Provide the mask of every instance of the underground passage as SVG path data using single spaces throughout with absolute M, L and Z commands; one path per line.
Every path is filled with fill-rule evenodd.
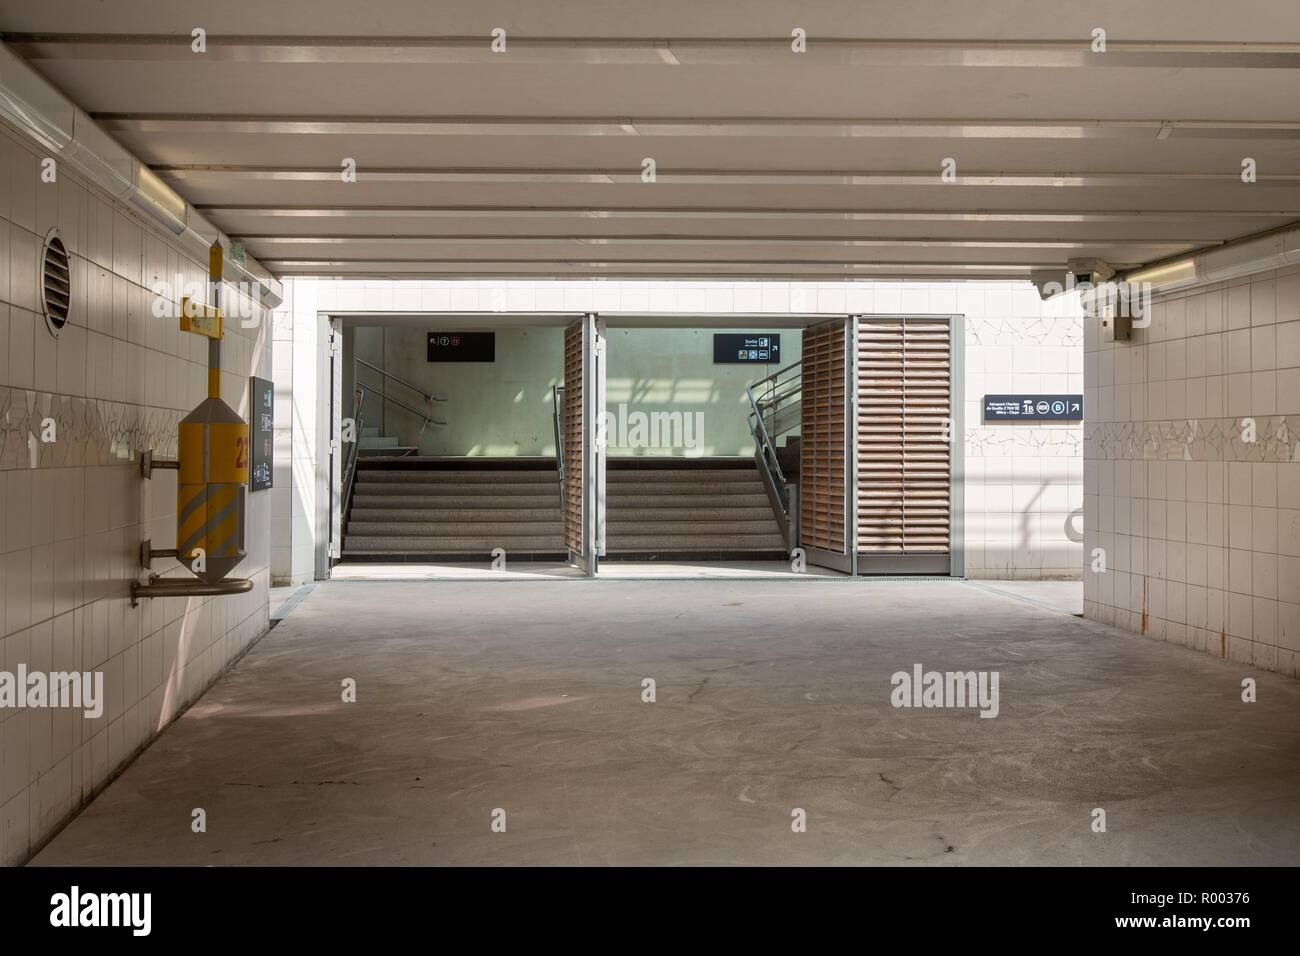
M 1289 926 L 1281 883 L 1300 862 L 1300 100 L 1300 12 L 1281 0 L 957 4 L 501 2 L 132 3 L 0 0 L 0 919 L 14 937 L 71 929 L 177 941 L 214 921 L 213 942 L 292 932 L 283 913 L 399 913 L 384 929 L 417 930 L 430 893 L 466 923 L 540 925 L 546 893 L 581 900 L 619 932 L 650 919 L 623 872 L 649 868 L 679 904 L 713 898 L 709 869 L 744 868 L 756 894 L 732 915 L 781 911 L 758 894 L 828 884 L 819 911 L 854 913 L 853 887 L 898 921 L 983 920 L 1008 939 L 1182 928 L 1227 940 Z M 295 943 L 343 940 L 314 918 L 293 923 Z M 498 891 L 520 908 L 509 921 L 490 908 Z

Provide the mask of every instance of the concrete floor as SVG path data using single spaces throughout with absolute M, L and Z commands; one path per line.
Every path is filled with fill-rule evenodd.
M 982 585 L 949 581 L 557 581 L 508 583 L 334 582 L 319 584 L 238 665 L 37 856 L 35 864 L 1300 864 L 1300 683 L 1102 627 Z M 894 709 L 889 676 L 916 663 L 938 670 L 997 670 L 1001 715 L 981 720 L 973 710 Z M 1258 680 L 1259 703 L 1240 702 L 1240 680 L 1249 674 Z M 340 680 L 357 679 L 358 703 L 340 702 Z M 791 833 L 792 808 L 807 810 L 807 833 Z M 191 833 L 191 810 L 207 810 L 208 832 Z M 657 703 L 641 703 L 641 680 L 657 680 Z M 1096 807 L 1107 810 L 1107 833 L 1090 832 Z M 490 830 L 496 807 L 507 812 L 507 833 Z

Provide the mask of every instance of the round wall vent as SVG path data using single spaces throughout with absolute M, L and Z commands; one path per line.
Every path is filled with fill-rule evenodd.
M 41 302 L 44 315 L 51 334 L 57 336 L 68 320 L 71 298 L 71 273 L 69 257 L 65 246 L 56 228 L 52 229 L 47 235 L 44 243 L 41 262 Z

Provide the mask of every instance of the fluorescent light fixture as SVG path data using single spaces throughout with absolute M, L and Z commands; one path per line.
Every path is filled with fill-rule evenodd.
M 1244 276 L 1300 264 L 1300 228 L 1293 227 L 1236 241 L 1192 255 L 1139 268 L 1123 274 L 1119 280 L 1129 284 L 1149 284 L 1155 292 L 1161 292 L 1195 285 L 1225 281 Z

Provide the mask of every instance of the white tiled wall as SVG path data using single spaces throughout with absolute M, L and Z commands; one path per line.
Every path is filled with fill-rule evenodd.
M 328 508 L 328 487 L 321 488 L 326 480 L 323 441 L 326 428 L 325 359 L 329 331 L 316 308 L 314 293 L 317 287 L 315 280 L 285 279 L 283 302 L 273 314 L 276 443 L 273 487 L 272 582 L 277 585 L 298 585 L 316 578 L 316 549 L 324 527 L 317 508 Z
M 1082 559 L 1082 423 L 982 423 L 982 399 L 985 394 L 1083 394 L 1083 319 L 1076 295 L 1042 302 L 1035 289 L 1024 283 L 959 284 L 957 312 L 965 315 L 966 456 L 965 460 L 966 570 L 968 578 L 1079 579 Z
M 1082 424 L 982 423 L 982 398 L 985 393 L 1083 393 L 1083 319 L 1076 295 L 1043 302 L 1029 282 L 766 282 L 594 280 L 555 281 L 341 280 L 295 280 L 296 295 L 311 283 L 320 312 L 519 311 L 593 311 L 717 313 L 799 313 L 962 314 L 965 322 L 965 527 L 967 576 L 987 578 L 1080 578 L 1082 556 Z
M 155 548 L 175 547 L 175 471 L 164 471 L 146 483 L 139 474 L 139 451 L 145 447 L 174 458 L 176 423 L 206 395 L 206 340 L 179 332 L 175 318 L 154 318 L 152 287 L 180 270 L 201 282 L 207 263 L 182 252 L 171 237 L 61 168 L 56 183 L 40 182 L 38 147 L 0 126 L 0 669 L 103 671 L 105 679 L 106 712 L 92 721 L 77 710 L 0 709 L 0 863 L 19 863 L 266 629 L 270 502 L 265 494 L 249 495 L 245 560 L 235 573 L 255 580 L 253 591 L 233 597 L 152 599 L 131 608 L 127 583 L 142 574 L 137 557 L 141 538 L 152 538 Z M 231 321 L 223 348 L 223 395 L 240 413 L 247 415 L 247 375 L 270 375 L 270 353 L 266 321 L 247 329 Z M 43 237 L 56 225 L 72 256 L 73 305 L 68 323 L 56 339 L 39 312 L 38 261 Z M 33 438 L 47 417 L 56 421 L 56 441 L 46 444 Z M 175 561 L 163 560 L 154 570 L 177 573 Z
M 1085 359 L 1091 415 L 1085 442 L 1085 509 L 1088 517 L 1087 552 L 1104 551 L 1106 570 L 1085 575 L 1085 614 L 1107 623 L 1284 674 L 1300 676 L 1300 363 L 1300 267 L 1178 293 L 1156 302 L 1150 328 L 1137 330 L 1133 343 L 1105 343 L 1089 323 Z M 1246 418 L 1254 420 L 1254 441 L 1248 441 Z

